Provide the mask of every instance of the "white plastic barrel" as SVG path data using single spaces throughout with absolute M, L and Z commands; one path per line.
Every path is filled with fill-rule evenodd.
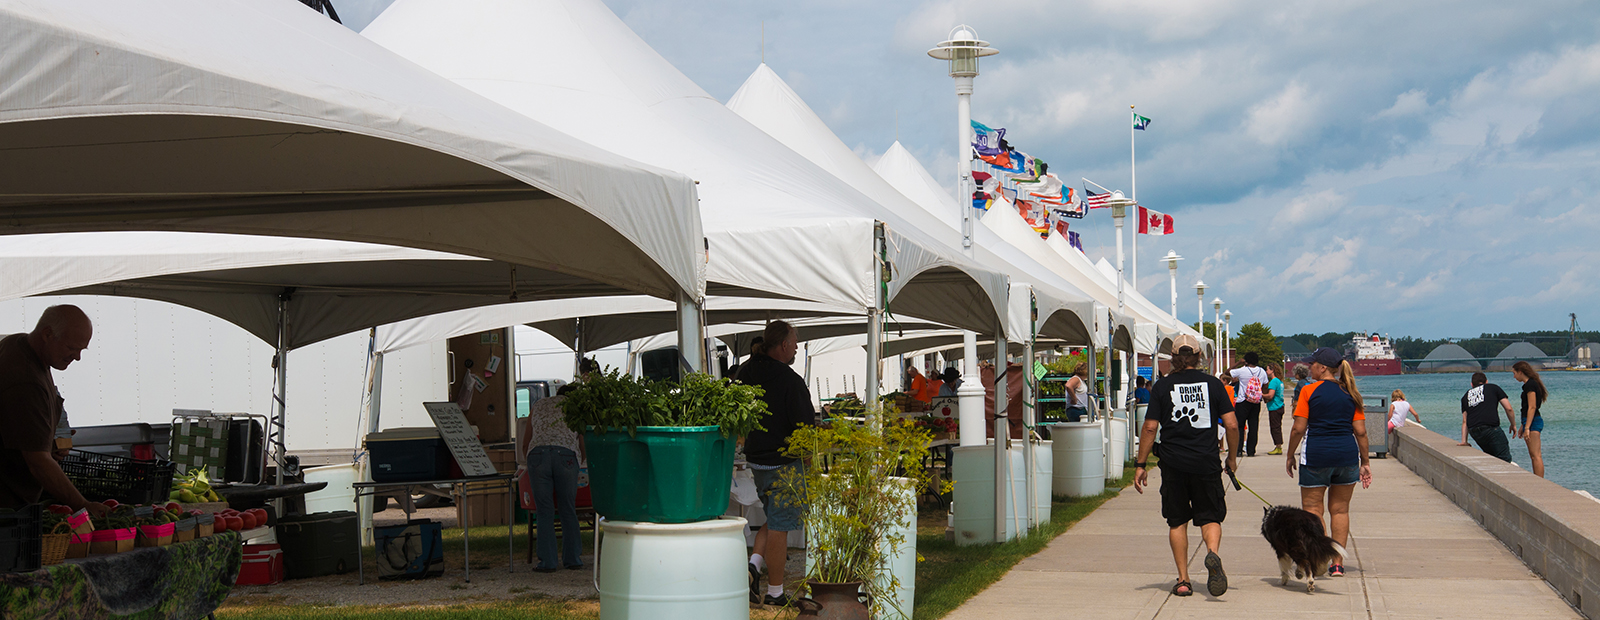
M 1049 522 L 1051 517 L 1054 461 L 1053 456 L 1053 440 L 1036 442 L 1031 446 L 1034 451 L 1034 523 L 1043 524 Z
M 357 469 L 354 463 L 307 468 L 303 470 L 305 483 L 327 482 L 327 486 L 321 490 L 305 495 L 305 512 L 308 514 L 320 512 L 351 511 L 354 504 L 354 493 L 352 485 L 357 479 Z
M 1102 427 L 1100 422 L 1078 422 L 1074 423 L 1058 423 L 1051 426 L 1054 464 L 1052 483 L 1052 492 L 1057 495 L 1076 497 L 1098 495 L 1104 491 L 1104 465 L 1102 441 Z
M 1111 417 L 1107 420 L 1109 441 L 1106 452 L 1104 462 L 1105 469 L 1104 474 L 1106 479 L 1117 480 L 1122 479 L 1127 447 L 1127 433 L 1128 421 L 1124 418 Z
M 995 450 L 991 439 L 989 445 L 957 447 L 953 449 L 952 471 L 954 480 L 953 502 L 955 538 L 958 545 L 988 544 L 1001 541 L 995 541 Z M 1010 484 L 1006 485 L 1009 493 L 1004 500 L 1005 518 L 1005 540 L 1009 540 L 1026 531 L 1027 503 L 1025 492 L 1026 486 L 1021 441 L 1016 441 L 1008 452 Z
M 896 604 L 900 611 L 896 611 L 894 606 L 882 605 L 876 620 L 910 620 L 914 602 L 916 565 L 916 498 L 908 478 L 891 478 L 892 482 L 899 491 L 900 500 L 906 511 L 906 518 L 891 530 L 891 534 L 897 534 L 904 538 L 897 549 L 890 550 L 887 539 L 883 545 L 889 575 L 898 580 L 900 586 L 895 589 Z
M 749 597 L 746 547 L 742 533 L 746 521 L 737 517 L 723 517 L 718 519 L 684 524 L 668 524 L 603 521 L 599 554 L 598 582 L 601 620 L 650 619 L 677 620 L 712 619 L 716 620 L 749 619 Z

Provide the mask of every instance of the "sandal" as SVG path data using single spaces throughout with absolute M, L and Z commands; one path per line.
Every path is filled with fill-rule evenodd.
M 1193 589 L 1191 583 L 1188 581 L 1178 581 L 1171 590 L 1171 595 L 1182 597 L 1187 597 L 1193 595 Z

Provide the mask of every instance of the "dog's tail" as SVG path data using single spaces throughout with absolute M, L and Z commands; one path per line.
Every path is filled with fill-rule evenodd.
M 1348 560 L 1349 556 L 1346 549 L 1342 546 L 1335 542 L 1329 541 L 1335 551 L 1338 553 L 1342 560 Z

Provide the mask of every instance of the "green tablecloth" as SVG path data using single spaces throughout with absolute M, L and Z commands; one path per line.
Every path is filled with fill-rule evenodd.
M 243 551 L 237 532 L 229 532 L 165 547 L 142 548 L 126 553 L 74 560 L 28 573 L 0 574 L 0 617 L 38 619 L 107 619 L 116 618 L 198 620 L 213 612 L 229 595 L 239 572 Z

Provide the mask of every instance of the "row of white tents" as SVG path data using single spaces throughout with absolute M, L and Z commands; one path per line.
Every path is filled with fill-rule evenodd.
M 706 361 L 703 337 L 738 331 L 707 326 L 795 317 L 813 338 L 858 338 L 869 350 L 868 386 L 875 386 L 878 358 L 958 342 L 954 329 L 974 330 L 1003 345 L 1047 338 L 1074 345 L 1154 355 L 1172 335 L 1191 330 L 1132 291 L 1118 309 L 1117 285 L 1061 239 L 1042 240 L 1012 211 L 984 216 L 972 256 L 962 252 L 955 200 L 897 143 L 874 168 L 866 165 L 764 64 L 726 106 L 716 101 L 649 48 L 598 0 L 502 0 L 471 3 L 399 0 L 359 36 L 295 1 L 177 0 L 154 6 L 106 0 L 0 2 L 0 222 L 0 300 L 50 294 L 116 295 L 172 302 L 223 318 L 278 348 L 275 436 L 291 415 L 285 375 L 290 350 L 373 327 L 375 353 L 514 324 L 539 324 L 558 333 L 580 333 L 587 349 L 674 331 L 686 364 L 699 369 Z M 880 337 L 886 310 L 905 322 L 904 343 Z

